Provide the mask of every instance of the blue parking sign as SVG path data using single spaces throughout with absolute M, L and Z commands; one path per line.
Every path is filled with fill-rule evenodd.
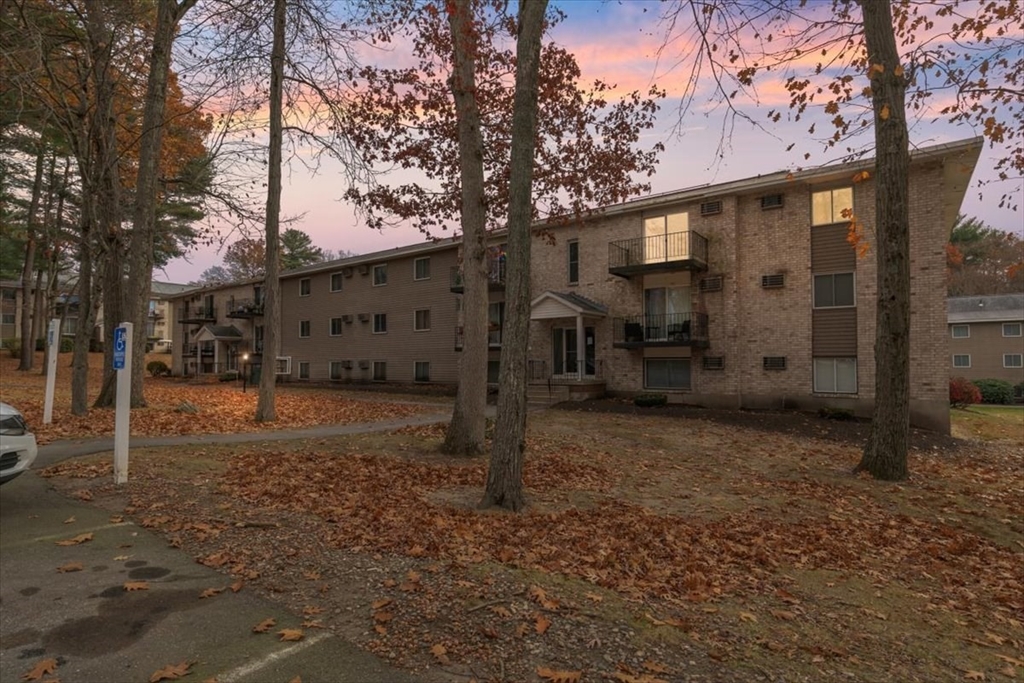
M 126 344 L 126 328 L 122 327 L 117 327 L 114 331 L 113 366 L 114 370 L 121 370 L 125 368 Z

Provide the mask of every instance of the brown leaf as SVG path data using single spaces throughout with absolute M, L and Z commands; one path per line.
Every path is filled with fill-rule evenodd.
M 123 586 L 124 590 L 129 592 L 134 591 L 147 590 L 149 589 L 149 585 L 147 581 L 130 581 L 124 583 Z
M 378 624 L 374 626 L 374 630 L 379 634 L 382 635 L 386 635 L 387 633 L 387 629 L 383 626 Z
M 84 533 L 72 538 L 59 541 L 57 541 L 55 545 L 62 546 L 71 546 L 81 544 L 93 540 L 93 533 Z
M 301 678 L 301 677 L 297 675 L 292 679 L 288 682 L 291 683 L 302 683 Z
M 237 593 L 243 588 L 245 584 L 243 580 L 240 579 L 235 581 L 235 582 L 231 584 L 230 589 L 233 593 Z
M 67 573 L 81 571 L 83 570 L 83 565 L 79 562 L 71 562 L 57 568 L 58 573 Z
M 537 614 L 535 617 L 535 629 L 538 634 L 543 634 L 547 631 L 550 626 L 552 622 L 541 614 Z
M 545 667 L 539 666 L 536 671 L 538 676 L 552 683 L 580 683 L 582 676 L 582 671 L 571 671 L 555 670 Z
M 972 670 L 965 671 L 964 678 L 965 680 L 976 681 L 983 681 L 987 679 L 984 672 Z
M 387 606 L 393 602 L 390 598 L 383 598 L 375 601 L 371 605 L 373 610 L 377 611 Z
M 393 618 L 393 613 L 386 611 L 376 611 L 373 616 L 375 621 L 381 623 L 385 623 L 391 621 Z
M 1024 667 L 1024 660 L 1019 659 L 1001 654 L 996 654 L 995 656 L 1010 664 L 1018 666 Z
M 593 593 L 588 592 L 584 594 L 586 598 L 596 603 L 599 603 L 603 601 L 603 596 Z
M 755 615 L 749 612 L 740 612 L 739 616 L 742 621 L 751 622 L 757 622 L 757 619 Z
M 116 516 L 111 516 L 109 519 L 109 523 L 114 524 L 119 524 L 123 522 L 123 517 L 119 515 L 114 515 Z
M 175 680 L 180 678 L 189 674 L 192 663 L 184 661 L 176 665 L 169 665 L 163 669 L 157 671 L 152 674 L 150 678 L 150 683 L 156 683 L 165 680 Z
M 301 625 L 304 628 L 325 628 L 324 624 L 319 620 L 306 619 L 308 620 L 303 621 Z
M 648 661 L 643 662 L 642 667 L 648 671 L 655 673 L 667 673 L 670 671 L 666 665 L 648 660 Z
M 507 618 L 511 616 L 511 612 L 503 605 L 495 605 L 488 608 L 493 613 L 504 618 Z
M 621 683 L 668 683 L 666 680 L 658 678 L 648 674 L 633 675 L 622 671 L 618 671 L 611 675 L 613 678 Z
M 1008 678 L 1016 678 L 1017 672 L 1015 668 L 1012 665 L 1008 664 L 1005 667 L 999 670 L 999 673 Z
M 773 609 L 769 611 L 775 618 L 782 620 L 792 620 L 796 618 L 796 614 L 790 611 L 784 610 L 779 610 Z
M 129 559 L 131 557 L 128 555 L 118 555 L 120 556 L 116 556 L 112 559 L 115 561 L 125 561 Z
M 72 516 L 65 520 L 64 520 L 63 524 L 69 524 L 74 523 L 77 521 L 75 516 Z
M 398 583 L 397 581 L 391 578 L 386 578 L 383 582 L 384 587 L 389 588 L 395 587 Z
M 324 611 L 321 607 L 310 605 L 306 605 L 303 609 L 303 615 L 307 616 L 311 616 L 322 613 Z
M 304 637 L 304 632 L 300 629 L 283 629 L 278 632 L 281 641 L 301 641 Z
M 276 620 L 272 618 L 267 618 L 252 628 L 253 633 L 264 633 L 268 631 L 276 625 Z
M 213 597 L 223 592 L 224 588 L 206 588 L 200 595 L 200 599 L 204 599 Z
M 407 553 L 412 557 L 423 557 L 426 553 L 426 549 L 419 545 L 414 545 Z
M 447 649 L 441 644 L 435 644 L 430 648 L 430 652 L 437 660 L 441 665 L 448 665 L 450 661 L 447 655 Z
M 56 670 L 58 663 L 56 659 L 51 658 L 38 661 L 31 670 L 22 675 L 22 680 L 27 681 L 33 681 L 41 679 L 45 675 L 51 674 Z

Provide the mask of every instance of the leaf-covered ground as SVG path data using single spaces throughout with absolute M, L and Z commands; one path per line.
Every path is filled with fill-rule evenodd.
M 356 395 L 338 391 L 279 386 L 276 400 L 277 420 L 271 424 L 257 423 L 254 418 L 258 391 L 251 387 L 244 393 L 240 382 L 196 384 L 186 380 L 170 378 L 155 379 L 147 376 L 145 382 L 147 407 L 133 410 L 131 416 L 131 434 L 138 436 L 161 436 L 264 431 L 270 429 L 292 429 L 334 424 L 366 423 L 401 418 L 434 409 L 427 406 L 384 400 L 373 394 Z M 17 372 L 17 361 L 4 352 L 0 360 L 0 401 L 12 404 L 24 414 L 41 445 L 57 439 L 74 439 L 113 435 L 115 412 L 111 409 L 91 409 L 85 417 L 71 414 L 70 354 L 59 355 L 52 424 L 44 425 L 42 420 L 45 394 L 45 379 L 38 370 L 42 363 L 42 354 L 37 354 L 36 371 Z M 102 354 L 90 354 L 90 402 L 98 395 L 102 379 Z M 180 412 L 178 408 L 186 402 L 196 407 L 197 413 Z M 170 357 L 152 356 L 168 362 Z
M 477 511 L 486 462 L 440 456 L 441 428 L 409 428 L 390 433 L 281 444 L 146 451 L 133 454 L 133 480 L 120 491 L 111 486 L 109 457 L 62 464 L 48 473 L 59 486 L 165 533 L 172 544 L 304 615 L 310 628 L 328 628 L 405 667 L 453 681 L 843 681 L 1011 680 L 1024 674 L 1024 447 L 1020 440 L 954 443 L 948 450 L 916 450 L 911 457 L 912 480 L 892 486 L 848 474 L 860 455 L 856 444 L 684 417 L 650 417 L 549 411 L 532 415 L 525 472 L 531 506 L 521 515 Z

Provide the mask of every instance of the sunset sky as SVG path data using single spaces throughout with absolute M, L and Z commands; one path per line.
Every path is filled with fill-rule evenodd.
M 722 159 L 716 158 L 723 124 L 722 113 L 693 111 L 680 124 L 678 106 L 684 72 L 667 68 L 670 59 L 657 57 L 664 38 L 658 19 L 661 3 L 643 0 L 605 2 L 594 0 L 563 0 L 557 4 L 569 15 L 554 31 L 554 39 L 574 52 L 583 73 L 583 84 L 598 78 L 617 85 L 621 92 L 646 89 L 654 83 L 669 92 L 659 115 L 659 125 L 645 137 L 645 148 L 659 140 L 666 145 L 652 183 L 652 192 L 659 193 L 709 183 L 723 182 L 808 165 L 820 165 L 840 158 L 837 152 L 822 152 L 806 162 L 802 153 L 818 148 L 797 145 L 790 153 L 785 150 L 793 142 L 805 142 L 809 120 L 769 125 L 768 133 L 739 122 L 726 144 Z M 283 216 L 305 215 L 295 226 L 309 234 L 317 246 L 366 254 L 419 241 L 424 238 L 412 228 L 392 228 L 379 233 L 359 223 L 350 205 L 339 200 L 346 188 L 337 167 L 327 164 L 313 177 L 298 165 L 284 172 Z M 1021 180 L 988 186 L 980 199 L 976 181 L 993 178 L 992 165 L 1005 151 L 992 149 L 986 144 L 961 211 L 979 217 L 994 227 L 1021 233 L 1024 221 L 1019 213 L 997 207 L 999 195 L 1015 191 L 1018 204 L 1023 205 Z M 180 283 L 195 280 L 205 268 L 221 263 L 222 253 L 205 247 L 185 258 L 174 261 L 154 278 Z M 911 144 L 923 146 L 973 137 L 981 133 L 969 127 L 940 121 L 915 124 L 911 132 Z M 767 121 L 768 106 L 746 108 L 754 120 Z M 762 100 L 781 102 L 781 84 L 776 95 L 769 86 L 761 89 Z M 821 115 L 822 126 L 831 117 Z

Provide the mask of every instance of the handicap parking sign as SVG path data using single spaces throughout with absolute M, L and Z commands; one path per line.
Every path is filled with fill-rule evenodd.
M 127 343 L 127 330 L 123 327 L 116 327 L 114 331 L 113 366 L 114 370 L 121 370 L 125 368 L 126 345 Z

